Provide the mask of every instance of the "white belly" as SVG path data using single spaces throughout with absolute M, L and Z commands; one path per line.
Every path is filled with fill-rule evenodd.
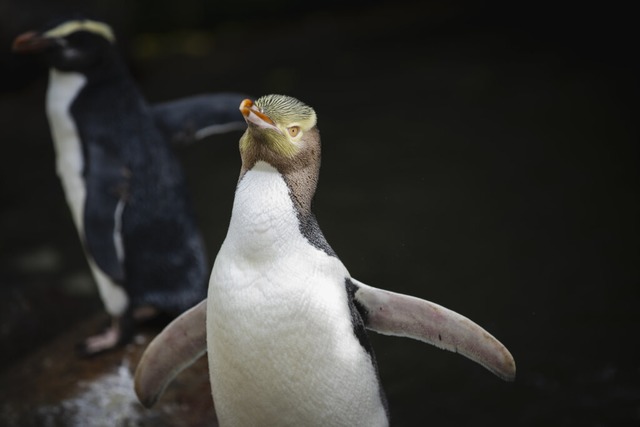
M 56 170 L 61 181 L 74 222 L 80 234 L 83 235 L 83 214 L 86 197 L 86 186 L 82 176 L 84 163 L 80 139 L 74 122 L 70 114 L 70 107 L 75 98 L 86 83 L 86 77 L 79 73 L 61 72 L 51 68 L 46 105 L 46 109 L 56 155 Z
M 210 282 L 207 315 L 207 332 L 209 363 L 213 395 L 220 426 L 253 426 L 257 425 L 324 426 L 379 426 L 387 423 L 379 393 L 376 375 L 368 355 L 354 335 L 344 281 L 348 274 L 341 262 L 309 244 L 299 232 L 297 219 L 283 178 L 272 168 L 262 162 L 244 176 L 237 189 L 229 232 L 214 265 Z
M 56 170 L 59 177 L 75 224 L 81 240 L 84 245 L 84 209 L 86 198 L 86 185 L 83 176 L 84 160 L 80 138 L 73 119 L 70 113 L 70 107 L 78 94 L 86 83 L 86 77 L 80 73 L 66 72 L 51 69 L 46 101 L 46 110 L 56 154 Z M 90 255 L 85 252 L 87 259 L 106 309 L 111 315 L 121 315 L 127 307 L 128 299 L 123 289 L 112 281 L 106 274 L 99 269 Z M 115 240 L 121 236 L 114 236 Z

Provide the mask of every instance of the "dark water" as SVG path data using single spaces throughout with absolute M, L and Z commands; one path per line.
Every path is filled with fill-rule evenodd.
M 236 90 L 258 95 L 277 92 L 295 96 L 316 108 L 323 140 L 323 164 L 315 211 L 325 235 L 353 276 L 365 283 L 425 298 L 460 312 L 486 328 L 510 349 L 519 367 L 515 383 L 505 383 L 464 358 L 416 342 L 381 336 L 372 337 L 395 425 L 640 426 L 640 356 L 636 343 L 640 324 L 638 278 L 638 74 L 624 12 L 546 8 L 499 10 L 452 6 L 379 2 L 368 6 L 333 7 L 242 21 L 237 17 L 210 25 L 212 43 L 204 56 L 186 56 L 180 47 L 184 32 L 150 39 L 166 47 L 163 54 L 139 50 L 141 37 L 121 5 L 110 11 L 124 33 L 120 44 L 144 92 L 152 102 L 205 91 Z M 76 361 L 68 348 L 99 315 L 100 307 L 53 167 L 53 154 L 43 110 L 46 73 L 30 73 L 23 62 L 10 61 L 3 70 L 17 85 L 0 96 L 2 151 L 0 166 L 0 340 L 2 425 L 205 425 L 212 414 L 201 379 L 207 372 L 202 364 L 179 384 L 155 413 L 136 407 L 127 385 L 143 343 L 90 363 Z M 236 133 L 209 139 L 180 151 L 212 259 L 224 237 L 239 166 Z M 4 47 L 20 29 L 15 23 L 2 29 Z M 120 417 L 101 421 L 100 409 L 111 404 Z M 147 29 L 159 31 L 164 27 L 147 23 Z M 62 386 L 54 378 L 68 378 Z

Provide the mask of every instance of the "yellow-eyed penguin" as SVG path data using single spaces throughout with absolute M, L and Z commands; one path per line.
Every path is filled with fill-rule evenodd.
M 57 171 L 90 267 L 104 305 L 112 319 L 110 328 L 80 344 L 79 349 L 82 355 L 95 354 L 127 342 L 132 335 L 135 314 L 149 308 L 175 317 L 206 297 L 207 262 L 205 250 L 186 191 L 186 186 L 181 167 L 170 146 L 170 142 L 184 142 L 236 127 L 243 119 L 236 106 L 244 97 L 234 93 L 191 97 L 154 106 L 147 105 L 114 47 L 115 39 L 112 29 L 105 23 L 79 17 L 52 24 L 41 32 L 28 32 L 15 38 L 13 50 L 20 53 L 41 53 L 50 70 L 46 109 L 56 155 Z
M 217 256 L 210 279 L 208 299 L 183 314 L 154 339 L 144 353 L 136 371 L 136 391 L 143 405 L 152 406 L 175 375 L 207 351 L 212 392 L 219 423 L 223 426 L 387 426 L 389 421 L 385 398 L 379 380 L 374 355 L 369 344 L 365 328 L 384 334 L 410 337 L 465 355 L 507 381 L 515 378 L 515 363 L 507 349 L 486 331 L 465 317 L 427 301 L 370 287 L 352 278 L 325 239 L 311 210 L 320 166 L 320 138 L 314 110 L 296 99 L 279 95 L 268 95 L 255 101 L 244 100 L 240 108 L 249 126 L 240 141 L 242 165 L 227 236 Z

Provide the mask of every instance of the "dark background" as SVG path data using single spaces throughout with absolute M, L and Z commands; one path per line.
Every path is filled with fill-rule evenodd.
M 461 313 L 485 327 L 510 349 L 519 368 L 515 383 L 505 383 L 464 358 L 412 341 L 372 335 L 394 425 L 638 426 L 640 422 L 640 354 L 638 347 L 639 257 L 637 24 L 630 6 L 607 2 L 593 5 L 544 2 L 501 3 L 372 1 L 311 2 L 273 1 L 214 2 L 197 0 L 124 2 L 15 0 L 0 3 L 0 311 L 1 369 L 11 370 L 20 360 L 101 309 L 54 168 L 53 150 L 44 113 L 46 70 L 37 58 L 12 56 L 8 47 L 17 34 L 43 25 L 54 13 L 79 8 L 109 22 L 115 28 L 119 47 L 143 93 L 153 102 L 204 92 L 239 91 L 252 94 L 283 93 L 297 97 L 316 109 L 323 138 L 323 164 L 315 211 L 325 235 L 353 276 L 368 284 L 429 299 Z M 237 149 L 238 131 L 179 150 L 212 260 L 224 237 L 240 163 Z

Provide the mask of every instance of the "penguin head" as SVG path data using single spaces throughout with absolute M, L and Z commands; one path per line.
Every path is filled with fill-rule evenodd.
M 262 160 L 270 164 L 283 173 L 311 166 L 319 167 L 320 159 L 320 141 L 319 132 L 316 125 L 317 119 L 315 111 L 310 107 L 295 98 L 282 95 L 265 95 L 254 102 L 248 99 L 243 100 L 239 108 L 248 125 L 246 130 L 240 140 L 240 150 L 244 168 L 249 169 L 258 161 Z
M 20 35 L 14 40 L 12 48 L 17 53 L 43 53 L 49 66 L 64 71 L 76 71 L 80 72 L 88 70 L 100 64 L 108 51 L 112 49 L 115 39 L 112 29 L 105 23 L 88 19 L 80 18 L 62 21 L 49 26 L 42 32 L 30 31 Z

